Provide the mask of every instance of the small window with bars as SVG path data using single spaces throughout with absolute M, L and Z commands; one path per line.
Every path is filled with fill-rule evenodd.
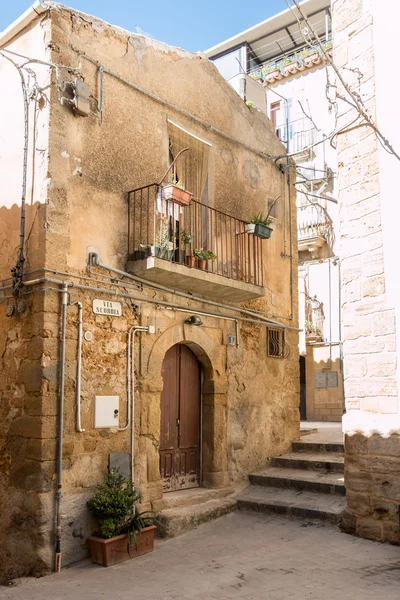
M 285 358 L 289 355 L 289 348 L 285 340 L 285 330 L 282 328 L 277 328 L 267 327 L 267 354 L 269 357 L 280 358 L 282 359 Z

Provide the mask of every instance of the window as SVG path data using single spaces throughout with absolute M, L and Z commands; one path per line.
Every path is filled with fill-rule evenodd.
M 282 328 L 277 328 L 267 327 L 267 354 L 269 357 L 282 358 L 287 358 L 289 354 L 289 347 L 286 343 L 285 338 L 285 330 Z
M 281 117 L 280 113 L 281 109 L 281 103 L 282 102 L 278 101 L 277 102 L 271 103 L 270 110 L 270 119 L 272 123 L 277 135 L 279 139 L 282 139 L 282 134 L 280 126 Z

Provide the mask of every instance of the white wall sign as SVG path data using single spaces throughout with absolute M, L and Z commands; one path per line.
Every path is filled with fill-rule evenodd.
M 120 302 L 110 301 L 106 300 L 94 299 L 93 302 L 93 311 L 95 314 L 109 316 L 122 316 L 122 306 Z

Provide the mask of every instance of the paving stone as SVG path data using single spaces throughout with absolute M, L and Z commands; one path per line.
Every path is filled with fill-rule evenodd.
M 242 600 L 364 600 L 373 599 L 398 600 L 400 565 L 399 548 L 347 535 L 328 524 L 265 515 L 236 512 L 204 525 L 180 537 L 163 541 L 157 540 L 154 552 L 107 569 L 85 561 L 58 574 L 39 579 L 24 579 L 16 587 L 0 588 L 0 598 L 6 600 L 71 600 L 77 598 L 84 600 L 108 598 L 123 600 L 139 598 L 143 600 L 227 600 L 232 598 Z

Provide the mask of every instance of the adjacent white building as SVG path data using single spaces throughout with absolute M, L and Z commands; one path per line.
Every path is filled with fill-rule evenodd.
M 286 9 L 278 14 L 207 50 L 206 54 L 247 104 L 267 113 L 273 124 L 277 135 L 286 145 L 288 153 L 294 160 L 296 172 L 299 269 L 299 302 L 300 324 L 304 323 L 304 332 L 300 336 L 300 372 L 302 396 L 300 410 L 302 419 L 334 421 L 340 420 L 343 412 L 343 388 L 340 313 L 340 262 L 338 258 L 338 210 L 336 177 L 337 171 L 336 140 L 329 135 L 335 130 L 337 117 L 336 105 L 330 101 L 333 93 L 334 74 L 324 61 L 322 52 L 307 43 L 308 31 L 297 10 Z M 317 33 L 326 52 L 332 52 L 330 0 L 304 0 L 300 4 L 312 27 Z

